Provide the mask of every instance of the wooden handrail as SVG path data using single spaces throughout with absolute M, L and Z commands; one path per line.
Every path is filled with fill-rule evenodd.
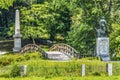
M 70 56 L 71 56 L 72 59 L 74 57 L 79 58 L 80 57 L 78 52 L 72 47 L 68 45 L 63 43 L 58 43 L 60 44 L 56 44 L 52 46 L 49 50 L 50 51 L 58 51 Z
M 58 43 L 60 44 L 56 44 L 52 46 L 49 50 L 50 51 L 58 51 L 63 53 L 67 55 L 72 58 L 77 57 L 75 58 L 80 58 L 80 56 L 78 52 L 72 47 L 68 45 L 63 43 Z M 20 54 L 23 54 L 27 52 L 40 51 L 45 58 L 47 55 L 47 53 L 39 46 L 35 44 L 29 44 L 25 46 L 20 50 Z
M 39 46 L 35 44 L 29 44 L 27 45 L 26 45 L 21 49 L 19 53 L 22 54 L 26 53 L 27 52 L 35 52 L 33 51 L 37 52 L 35 51 L 40 51 L 44 57 L 46 54 L 46 52 Z

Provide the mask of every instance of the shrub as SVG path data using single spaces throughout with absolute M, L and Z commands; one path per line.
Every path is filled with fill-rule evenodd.
M 120 60 L 120 57 L 112 57 L 111 60 L 118 61 Z
M 1 61 L 1 65 L 4 66 L 11 64 L 11 61 L 8 60 L 11 58 L 6 57 L 2 57 L 0 63 Z
M 24 60 L 24 57 L 19 55 L 16 59 L 17 62 L 20 62 Z
M 7 61 L 3 61 L 2 64 L 2 66 L 5 66 L 11 64 Z
M 24 55 L 25 60 L 30 60 L 30 54 L 27 53 L 25 54 Z
M 92 75 L 96 76 L 100 76 L 102 75 L 98 72 L 94 72 L 93 74 L 92 72 Z
M 18 64 L 14 64 L 16 65 L 13 65 L 10 75 L 11 77 L 15 77 L 20 76 L 20 66 Z
M 38 58 L 42 58 L 42 54 L 38 52 L 33 53 L 29 54 L 31 58 L 35 59 Z
M 35 53 L 26 53 L 22 56 L 26 59 L 25 60 L 35 59 L 37 59 L 40 58 L 38 59 L 42 58 L 42 54 L 38 52 L 33 52 Z

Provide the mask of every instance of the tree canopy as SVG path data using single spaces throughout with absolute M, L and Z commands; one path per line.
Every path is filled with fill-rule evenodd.
M 49 39 L 53 41 L 57 38 L 63 39 L 67 44 L 69 44 L 78 50 L 80 53 L 85 54 L 93 54 L 95 49 L 96 35 L 97 34 L 95 28 L 99 27 L 99 21 L 102 16 L 104 16 L 107 22 L 107 36 L 110 37 L 110 44 L 111 54 L 113 53 L 120 54 L 120 27 L 119 29 L 120 21 L 120 13 L 119 15 L 120 9 L 120 1 L 118 0 L 29 0 L 0 0 L 0 33 L 1 39 L 6 39 L 11 38 L 14 33 L 14 29 L 15 25 L 14 20 L 15 22 L 15 10 L 18 9 L 20 10 L 21 30 L 22 36 L 23 34 L 23 39 L 28 39 L 33 38 L 31 39 L 41 38 L 45 38 Z

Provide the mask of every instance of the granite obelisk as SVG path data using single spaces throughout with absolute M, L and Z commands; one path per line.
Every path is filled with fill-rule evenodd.
M 20 19 L 19 10 L 16 10 L 15 15 L 15 34 L 13 35 L 14 41 L 14 45 L 13 52 L 19 52 L 21 48 L 21 39 L 22 35 L 20 33 Z

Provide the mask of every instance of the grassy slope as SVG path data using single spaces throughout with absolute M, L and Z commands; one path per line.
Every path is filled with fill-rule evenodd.
M 106 76 L 106 72 L 104 76 L 104 74 L 102 74 L 106 71 L 106 63 L 110 63 L 108 62 L 102 62 L 98 60 L 96 60 L 92 58 L 86 58 L 78 60 L 73 60 L 69 62 L 65 62 L 55 61 L 40 59 L 39 54 L 40 53 L 31 54 L 33 53 L 27 53 L 29 54 L 21 55 L 17 55 L 19 54 L 13 55 L 14 54 L 4 55 L 4 59 L 0 58 L 1 59 L 5 61 L 6 60 L 7 62 L 7 59 L 10 60 L 12 59 L 14 61 L 10 64 L 5 66 L 0 66 L 0 75 L 3 75 L 0 78 L 0 80 L 120 80 L 120 77 L 118 76 L 114 76 L 110 77 Z M 27 77 L 23 78 L 18 77 L 14 78 L 8 78 L 8 75 L 6 78 L 6 74 L 9 74 L 11 69 L 14 64 L 24 65 L 24 64 L 28 66 L 27 68 L 28 70 Z M 87 65 L 86 68 L 87 72 L 86 73 L 87 76 L 83 77 L 79 76 L 82 74 L 80 74 L 80 70 L 81 64 L 85 64 Z M 114 62 L 113 64 L 117 66 L 118 69 L 115 68 L 113 72 L 114 74 L 119 73 L 120 73 L 119 70 L 120 72 L 119 66 L 120 66 L 119 62 Z M 56 72 L 54 68 L 57 67 L 60 74 L 60 75 L 65 73 L 62 72 L 64 72 L 66 72 L 67 75 L 68 76 L 61 75 L 63 76 L 56 76 L 55 74 Z M 96 76 L 90 75 L 94 72 L 98 72 L 102 75 L 100 76 Z M 51 74 L 44 73 L 45 70 L 46 72 L 46 68 Z M 60 72 L 58 67 L 63 67 L 61 71 L 60 69 Z M 66 71 L 64 71 L 64 68 L 69 70 L 68 71 L 68 73 Z M 43 76 L 40 74 L 43 74 L 43 73 L 48 76 Z M 41 69 L 42 67 L 43 69 L 43 70 Z M 53 74 L 52 76 L 50 75 Z M 120 75 L 120 74 L 116 74 L 119 75 Z M 115 67 L 114 65 L 113 67 Z M 69 71 L 70 69 L 70 72 L 69 72 Z M 102 73 L 100 72 L 104 72 Z M 91 60 L 88 60 L 89 59 Z M 72 73 L 70 74 L 69 74 L 70 73 Z M 72 75 L 72 78 L 71 76 Z

